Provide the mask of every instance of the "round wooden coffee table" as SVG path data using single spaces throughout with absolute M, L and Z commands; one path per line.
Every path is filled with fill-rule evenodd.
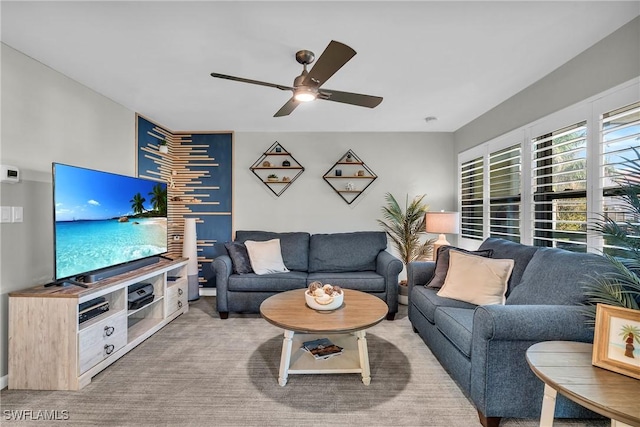
M 344 303 L 341 308 L 331 311 L 317 311 L 308 307 L 305 302 L 304 293 L 307 289 L 299 289 L 281 293 L 268 298 L 260 305 L 260 312 L 263 318 L 272 324 L 284 329 L 284 336 L 280 361 L 279 382 L 281 386 L 286 385 L 289 374 L 320 374 L 361 373 L 363 383 L 368 386 L 371 380 L 366 335 L 366 330 L 382 321 L 388 312 L 388 307 L 381 299 L 366 293 L 354 290 L 344 289 Z M 328 338 L 335 344 L 343 348 L 343 354 L 323 360 L 317 360 L 309 353 L 301 349 L 302 343 L 318 338 Z

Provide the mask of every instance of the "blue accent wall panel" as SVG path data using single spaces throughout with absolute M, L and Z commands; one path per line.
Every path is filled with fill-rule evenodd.
M 137 120 L 137 167 L 139 176 L 168 181 L 168 187 L 169 235 L 170 233 L 169 251 L 172 256 L 180 256 L 182 252 L 182 236 L 184 225 L 184 218 L 196 218 L 196 229 L 198 245 L 198 257 L 201 284 L 206 287 L 215 286 L 215 275 L 210 266 L 212 260 L 221 253 L 225 253 L 224 243 L 231 240 L 233 198 L 232 193 L 233 136 L 232 132 L 179 132 L 166 129 L 138 115 Z M 163 139 L 167 139 L 168 153 L 160 152 L 158 142 Z

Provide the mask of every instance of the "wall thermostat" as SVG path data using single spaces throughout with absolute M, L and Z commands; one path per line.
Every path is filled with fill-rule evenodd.
M 20 174 L 18 167 L 7 165 L 0 165 L 0 182 L 5 183 L 15 183 L 19 182 Z

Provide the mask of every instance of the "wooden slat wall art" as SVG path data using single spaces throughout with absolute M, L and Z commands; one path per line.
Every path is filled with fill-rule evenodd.
M 181 257 L 182 247 L 185 218 L 196 218 L 196 227 L 198 251 L 199 279 L 203 286 L 215 286 L 215 275 L 210 266 L 211 262 L 224 248 L 223 243 L 231 240 L 232 226 L 232 150 L 233 132 L 178 132 L 167 129 L 137 114 L 137 170 L 140 177 L 168 182 L 168 226 L 169 238 L 168 245 L 169 257 Z M 158 141 L 167 139 L 168 153 L 160 153 Z

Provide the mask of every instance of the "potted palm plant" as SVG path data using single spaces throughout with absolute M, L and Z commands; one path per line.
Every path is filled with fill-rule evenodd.
M 587 298 L 587 305 L 584 311 L 588 323 L 593 325 L 595 321 L 595 307 L 599 303 L 632 309 L 640 310 L 640 198 L 640 153 L 634 148 L 636 159 L 624 159 L 624 173 L 622 177 L 614 180 L 618 186 L 615 195 L 621 200 L 615 212 L 623 214 L 624 220 L 607 215 L 600 215 L 590 230 L 601 235 L 607 244 L 617 248 L 613 254 L 602 254 L 614 265 L 616 272 L 607 274 L 599 274 L 585 285 L 585 294 Z
M 427 259 L 432 255 L 434 239 L 423 241 L 422 237 L 425 233 L 425 213 L 429 206 L 423 203 L 424 195 L 415 196 L 410 203 L 408 194 L 406 197 L 404 211 L 400 206 L 397 201 L 391 193 L 386 193 L 385 198 L 387 203 L 382 209 L 384 220 L 378 220 L 378 222 L 389 237 L 398 253 L 399 257 L 405 266 L 411 261 Z M 402 280 L 399 285 L 399 303 L 408 304 L 406 280 Z

